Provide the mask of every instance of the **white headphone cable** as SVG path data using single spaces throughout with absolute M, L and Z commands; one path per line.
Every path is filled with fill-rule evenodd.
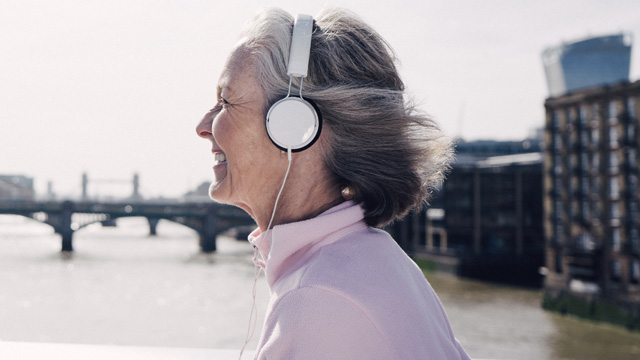
M 256 298 L 257 290 L 257 280 L 263 268 L 255 264 L 255 273 L 252 291 L 252 305 L 250 314 L 249 325 L 245 342 L 240 352 L 239 360 L 241 360 L 246 347 L 252 338 L 255 332 L 257 320 Z M 257 245 L 257 251 L 256 260 L 259 255 L 262 261 L 266 266 L 266 262 L 260 248 L 262 242 L 267 236 L 275 216 L 277 206 L 290 171 L 292 160 L 292 150 L 290 145 L 287 150 L 288 165 L 282 184 L 276 198 L 270 220 L 267 228 Z

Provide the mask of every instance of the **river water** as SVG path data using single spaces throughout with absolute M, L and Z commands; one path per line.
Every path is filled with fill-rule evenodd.
M 60 240 L 50 227 L 17 216 L 0 216 L 0 340 L 11 341 L 237 349 L 242 348 L 249 326 L 254 275 L 251 249 L 247 242 L 224 238 L 218 239 L 218 251 L 210 256 L 199 253 L 196 233 L 172 222 L 160 221 L 157 236 L 150 238 L 145 218 L 118 219 L 118 227 L 89 226 L 74 234 L 74 253 L 70 256 L 59 253 Z M 546 312 L 540 308 L 541 292 L 462 279 L 447 274 L 429 273 L 427 277 L 443 302 L 457 337 L 473 358 L 486 359 L 640 359 L 640 335 L 612 326 L 590 322 Z M 256 306 L 258 315 L 256 333 L 248 345 L 252 349 L 256 345 L 268 298 L 268 291 L 263 276 L 257 282 Z

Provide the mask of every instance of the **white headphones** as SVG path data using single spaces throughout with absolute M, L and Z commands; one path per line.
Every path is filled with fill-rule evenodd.
M 287 96 L 273 104 L 267 113 L 266 122 L 267 133 L 273 143 L 283 151 L 299 152 L 308 148 L 318 139 L 321 128 L 321 117 L 313 104 L 302 97 L 302 90 L 303 80 L 307 76 L 313 27 L 313 18 L 308 15 L 300 14 L 296 16 L 293 30 L 287 72 L 289 76 L 289 90 Z M 300 77 L 300 87 L 299 96 L 291 95 L 291 88 L 293 77 Z

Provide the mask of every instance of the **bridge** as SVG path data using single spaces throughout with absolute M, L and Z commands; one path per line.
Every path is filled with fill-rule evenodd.
M 66 201 L 0 201 L 0 214 L 10 214 L 24 216 L 49 225 L 61 236 L 63 252 L 73 252 L 73 236 L 74 232 L 84 227 L 97 222 L 103 222 L 124 217 L 146 217 L 149 222 L 151 236 L 156 233 L 156 226 L 159 220 L 163 219 L 179 223 L 196 231 L 199 235 L 199 242 L 201 250 L 207 254 L 216 251 L 216 239 L 217 235 L 231 228 L 246 225 L 255 225 L 254 221 L 242 210 L 235 207 L 209 202 L 189 202 L 123 201 L 118 202 L 72 201 Z

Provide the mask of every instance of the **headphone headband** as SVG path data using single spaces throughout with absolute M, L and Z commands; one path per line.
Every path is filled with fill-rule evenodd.
M 311 15 L 298 14 L 295 19 L 291 42 L 288 68 L 287 69 L 287 75 L 292 76 L 303 77 L 307 77 L 310 52 L 311 41 L 313 26 L 313 19 Z

